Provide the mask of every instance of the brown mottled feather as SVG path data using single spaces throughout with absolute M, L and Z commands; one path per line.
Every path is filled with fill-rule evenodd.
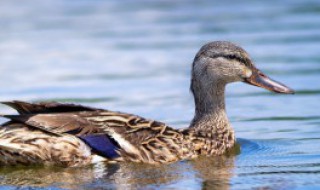
M 85 134 L 89 134 L 102 132 L 102 130 L 97 127 L 93 125 L 82 117 L 80 117 L 88 112 L 70 113 L 65 113 L 42 114 L 11 115 L 3 116 L 10 119 L 14 121 L 24 123 L 30 126 L 49 132 L 57 134 L 68 133 L 75 134 L 73 135 L 80 136 Z
M 14 165 L 21 164 L 25 165 L 38 164 L 45 164 L 70 167 L 85 165 L 89 164 L 92 159 L 90 148 L 77 138 L 71 135 L 53 136 L 47 133 L 37 130 L 32 129 L 26 125 L 21 123 L 8 122 L 2 125 L 0 129 L 0 165 Z
M 124 160 L 138 162 L 142 162 L 154 164 L 171 162 L 183 159 L 189 159 L 201 154 L 221 154 L 228 148 L 233 146 L 234 140 L 222 135 L 221 140 L 226 142 L 218 145 L 215 139 L 208 139 L 200 134 L 191 130 L 179 131 L 168 126 L 163 123 L 128 114 L 103 110 L 96 110 L 94 111 L 80 111 L 76 112 L 33 114 L 9 115 L 3 116 L 10 119 L 15 125 L 19 125 L 25 128 L 32 127 L 39 133 L 48 132 L 47 136 L 48 140 L 62 138 L 68 133 L 77 136 L 81 136 L 91 134 L 104 133 L 115 139 L 120 146 L 118 152 L 120 157 L 115 160 Z M 50 146 L 44 145 L 39 147 L 39 151 L 42 149 L 50 149 Z M 20 107 L 22 105 L 33 104 L 19 102 Z M 57 104 L 62 108 L 69 105 Z M 227 130 L 226 133 L 233 135 L 232 131 Z M 49 107 L 45 103 L 41 103 L 44 107 Z M 21 138 L 20 134 L 15 134 L 17 138 Z M 6 125 L 5 128 L 8 129 L 11 125 Z M 29 108 L 28 112 L 35 111 Z M 35 139 L 30 138 L 30 141 L 34 141 Z M 85 159 L 83 162 L 88 163 Z M 14 105 L 11 107 L 19 107 Z M 48 110 L 44 109 L 45 113 Z M 16 158 L 21 158 L 21 155 Z

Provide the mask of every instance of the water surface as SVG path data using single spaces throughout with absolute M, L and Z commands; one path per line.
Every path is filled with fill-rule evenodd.
M 0 169 L 0 181 L 2 189 L 15 189 L 21 187 L 31 187 L 45 189 L 232 189 L 315 189 L 320 188 L 320 84 L 320 21 L 320 3 L 316 0 L 303 0 L 240 1 L 232 0 L 218 2 L 194 0 L 180 1 L 171 1 L 161 0 L 156 2 L 140 0 L 111 1 L 93 0 L 66 1 L 60 0 L 34 1 L 2 0 L 0 4 L 0 101 L 16 99 L 31 101 L 51 100 L 77 103 L 137 114 L 145 117 L 163 121 L 176 128 L 187 127 L 193 115 L 193 102 L 189 89 L 191 63 L 195 54 L 204 43 L 214 40 L 229 40 L 242 45 L 250 54 L 258 67 L 273 78 L 283 82 L 297 91 L 296 95 L 278 95 L 244 84 L 230 84 L 227 89 L 227 111 L 238 138 L 241 151 L 220 157 L 202 158 L 191 161 L 183 161 L 167 165 L 153 166 L 143 164 L 123 163 L 110 165 L 102 164 L 80 168 L 6 167 Z M 0 112 L 15 113 L 8 108 L 0 106 Z

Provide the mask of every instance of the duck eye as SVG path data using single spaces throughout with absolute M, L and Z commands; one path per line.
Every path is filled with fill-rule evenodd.
M 228 55 L 227 58 L 230 59 L 236 59 L 236 56 L 234 55 Z
M 230 60 L 235 60 L 241 63 L 246 64 L 247 62 L 247 60 L 234 54 L 230 54 L 225 56 L 224 57 Z

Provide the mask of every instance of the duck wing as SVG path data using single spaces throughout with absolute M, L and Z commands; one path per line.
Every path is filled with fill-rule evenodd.
M 13 101 L 9 102 L 2 102 L 3 104 L 8 105 L 18 111 L 21 115 L 0 115 L 13 121 L 26 124 L 33 127 L 49 132 L 57 134 L 68 133 L 77 136 L 81 136 L 89 134 L 106 133 L 115 133 L 124 136 L 128 139 L 134 139 L 139 142 L 149 138 L 148 136 L 152 136 L 161 134 L 166 130 L 167 126 L 163 123 L 143 118 L 135 115 L 124 113 L 92 108 L 73 104 L 65 104 L 53 102 L 30 103 L 19 101 Z
M 26 124 L 28 126 L 57 135 L 70 134 L 77 136 L 102 155 L 109 157 L 117 157 L 119 154 L 128 156 L 132 160 L 144 160 L 150 162 L 159 159 L 167 161 L 177 159 L 170 154 L 179 151 L 179 147 L 175 147 L 174 141 L 178 141 L 183 137 L 178 131 L 169 127 L 163 123 L 143 118 L 135 115 L 112 111 L 95 109 L 71 104 L 47 103 L 41 103 L 35 104 L 16 102 L 5 103 L 18 110 L 21 115 L 1 115 L 15 122 Z M 160 148 L 164 155 L 157 158 L 150 158 L 155 155 L 150 152 L 159 152 Z M 105 147 L 109 147 L 108 151 Z
M 75 112 L 73 113 L 68 112 L 64 113 L 54 113 L 34 114 L 12 115 L 4 115 L 2 116 L 16 122 L 23 123 L 29 126 L 40 129 L 40 130 L 58 135 L 65 133 L 71 134 L 77 136 L 82 136 L 88 134 L 102 133 L 102 130 L 88 121 L 83 118 L 80 113 L 84 114 L 87 112 Z
M 23 123 L 29 126 L 51 133 L 58 135 L 65 133 L 71 134 L 80 137 L 87 135 L 100 134 L 107 134 L 111 136 L 115 139 L 125 139 L 131 143 L 137 145 L 156 136 L 170 136 L 174 134 L 175 130 L 167 126 L 163 123 L 152 120 L 149 120 L 135 115 L 118 112 L 114 112 L 105 110 L 97 110 L 93 111 L 80 111 L 76 112 L 54 113 L 25 114 L 19 115 L 0 115 L 2 116 L 16 122 Z
M 123 149 L 119 145 L 111 136 L 107 134 L 104 128 L 106 128 L 107 124 L 103 126 L 98 126 L 85 119 L 85 116 L 97 114 L 100 111 L 84 111 L 80 112 L 53 113 L 37 114 L 11 115 L 3 115 L 3 117 L 10 119 L 12 123 L 19 123 L 23 126 L 31 128 L 35 128 L 55 136 L 59 136 L 63 138 L 65 134 L 69 134 L 73 135 L 77 137 L 83 141 L 91 148 L 93 152 L 99 155 L 109 159 L 114 159 L 120 157 L 118 150 Z M 79 144 L 76 142 L 75 146 Z

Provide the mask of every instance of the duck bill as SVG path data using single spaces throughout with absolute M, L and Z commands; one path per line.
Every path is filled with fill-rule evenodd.
M 271 79 L 260 71 L 258 70 L 257 70 L 248 78 L 246 78 L 244 82 L 245 82 L 252 85 L 267 89 L 267 90 L 272 91 L 278 93 L 290 94 L 294 94 L 294 90 L 288 87 L 283 84 L 272 79 Z

